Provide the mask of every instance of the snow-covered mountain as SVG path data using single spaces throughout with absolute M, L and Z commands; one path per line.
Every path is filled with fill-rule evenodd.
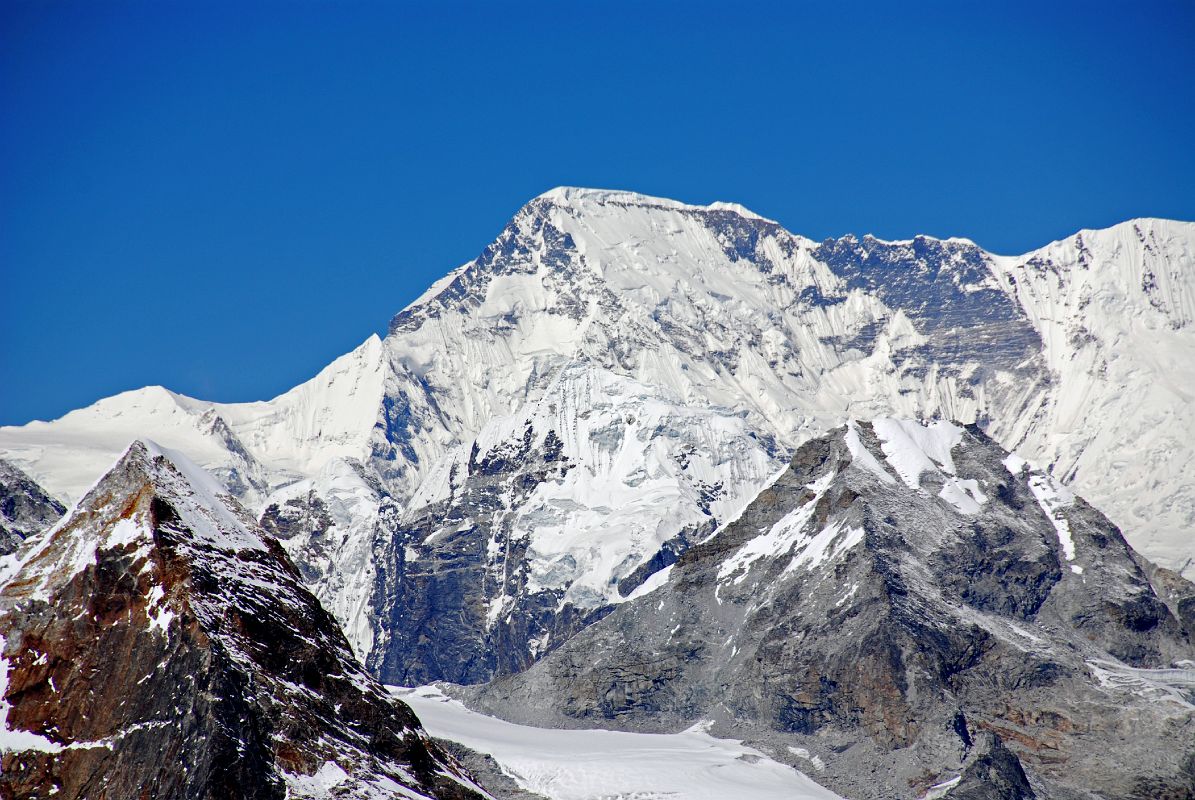
M 513 416 L 499 418 L 442 460 L 409 503 L 383 564 L 374 605 L 381 619 L 392 620 L 377 639 L 368 664 L 389 680 L 407 685 L 441 678 L 470 683 L 523 668 L 603 612 L 633 594 L 647 578 L 743 508 L 757 485 L 774 469 L 771 443 L 761 443 L 740 415 L 681 404 L 656 388 L 585 363 L 574 362 L 559 370 L 546 390 Z
M 533 199 L 477 258 L 450 273 L 394 318 L 385 339 L 372 337 L 308 382 L 266 403 L 215 404 L 152 388 L 117 395 L 52 422 L 0 429 L 0 452 L 62 498 L 75 498 L 135 436 L 148 436 L 189 454 L 275 524 L 323 603 L 333 610 L 376 673 L 391 679 L 451 677 L 473 680 L 523 666 L 626 598 L 691 542 L 731 520 L 802 442 L 855 416 L 943 417 L 978 424 L 1001 444 L 1026 456 L 1090 499 L 1152 560 L 1193 574 L 1195 508 L 1195 224 L 1143 219 L 1077 235 L 1020 257 L 993 256 L 965 239 L 883 242 L 870 237 L 813 242 L 736 205 L 693 206 L 631 193 L 563 188 Z M 421 650 L 403 632 L 445 608 L 454 621 L 423 629 Z M 461 668 L 463 647 L 477 653 L 475 663 Z
M 1139 559 L 1107 519 L 1056 481 L 998 447 L 976 427 L 880 418 L 871 423 L 851 423 L 800 446 L 788 468 L 730 525 L 684 554 L 656 589 L 617 608 L 523 672 L 480 686 L 455 689 L 470 705 L 511 721 L 552 728 L 612 727 L 641 732 L 670 732 L 701 724 L 712 735 L 744 739 L 773 759 L 796 766 L 844 796 L 862 800 L 905 798 L 1190 798 L 1195 781 L 1195 585 Z
M 264 534 L 224 488 L 180 454 L 137 441 L 54 529 L 30 538 L 0 565 L 0 795 L 25 798 L 333 798 L 411 798 L 480 799 L 484 794 L 462 769 L 427 738 L 413 713 L 365 673 L 331 616 L 318 605 L 278 543 Z

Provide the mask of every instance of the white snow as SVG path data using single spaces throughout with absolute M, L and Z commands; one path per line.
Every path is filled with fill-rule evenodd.
M 253 549 L 258 550 L 266 549 L 260 537 L 246 527 L 245 522 L 229 509 L 229 503 L 236 503 L 235 498 L 207 472 L 192 461 L 180 451 L 163 447 L 148 439 L 142 441 L 151 458 L 163 458 L 182 475 L 183 481 L 175 487 L 185 495 L 193 495 L 193 510 L 191 531 L 193 537 L 204 539 L 211 545 L 231 550 Z
M 379 413 L 386 375 L 385 350 L 378 336 L 371 336 L 357 349 L 335 360 L 315 377 L 268 402 L 222 404 L 198 400 L 156 386 L 120 393 L 50 422 L 35 421 L 21 427 L 0 427 L 0 454 L 16 463 L 52 494 L 73 503 L 135 439 L 152 440 L 220 475 L 230 470 L 279 486 L 314 473 L 332 457 L 360 456 L 366 449 Z M 221 433 L 217 418 L 226 424 L 251 458 L 233 451 Z M 247 500 L 258 502 L 263 498 L 251 493 Z
M 1053 376 L 1051 389 L 1034 414 L 1016 420 L 1002 444 L 1045 465 L 1071 489 L 1091 501 L 1123 530 L 1133 547 L 1157 563 L 1184 571 L 1185 577 L 1195 577 L 1195 556 L 1188 533 L 1195 523 L 1195 223 L 1136 218 L 1103 230 L 1086 230 L 1020 257 L 992 258 L 993 273 L 1029 316 L 1043 341 L 1045 362 Z
M 673 565 L 670 565 L 662 569 L 651 575 L 641 584 L 626 597 L 627 601 L 635 600 L 652 592 L 666 584 L 672 571 Z
M 374 583 L 373 539 L 383 508 L 383 499 L 350 462 L 344 459 L 334 458 L 324 464 L 314 477 L 287 486 L 267 497 L 266 506 L 313 492 L 324 501 L 333 524 L 325 533 L 321 543 L 324 548 L 315 553 L 306 550 L 307 541 L 297 537 L 281 542 L 291 558 L 323 576 L 310 587 L 321 603 L 338 620 L 358 658 L 364 661 L 372 648 L 374 629 L 369 602 Z
M 938 800 L 949 795 L 950 791 L 961 782 L 962 776 L 958 775 L 951 778 L 945 781 L 940 782 L 932 786 L 918 800 Z
M 689 406 L 666 391 L 588 364 L 566 364 L 552 375 L 540 397 L 526 404 L 519 414 L 490 419 L 473 441 L 462 444 L 437 464 L 409 504 L 408 514 L 451 496 L 465 477 L 474 445 L 479 460 L 519 445 L 530 428 L 536 453 L 542 451 L 550 433 L 559 441 L 562 454 L 574 466 L 561 476 L 539 484 L 527 499 L 511 510 L 511 538 L 528 540 L 529 591 L 564 590 L 562 601 L 584 608 L 625 601 L 616 585 L 683 530 L 707 524 L 710 519 L 699 507 L 699 498 L 708 491 L 710 515 L 722 522 L 738 516 L 763 481 L 776 471 L 777 463 L 751 435 L 744 418 L 721 410 Z M 507 607 L 491 604 L 488 621 L 497 622 Z M 503 553 L 496 548 L 489 554 L 500 571 Z
M 308 776 L 292 773 L 284 772 L 283 775 L 287 785 L 288 795 L 293 793 L 301 797 L 322 797 L 330 795 L 331 790 L 348 780 L 350 776 L 340 765 L 330 760 L 324 763 L 317 772 Z
M 799 550 L 787 569 L 793 570 L 803 566 L 812 569 L 826 562 L 835 560 L 843 553 L 860 543 L 864 537 L 864 531 L 861 527 L 848 525 L 838 522 L 827 526 L 811 539 L 797 544 Z
M 938 496 L 962 514 L 978 514 L 987 499 L 977 480 L 958 477 L 951 453 L 962 441 L 963 429 L 943 419 L 927 423 L 914 420 L 896 419 L 880 417 L 871 421 L 886 459 L 907 486 L 921 491 L 923 474 L 928 473 L 938 476 L 943 484 Z M 865 449 L 855 433 L 854 444 L 848 439 L 848 446 Z
M 1195 710 L 1195 666 L 1189 661 L 1177 668 L 1161 669 L 1134 668 L 1119 662 L 1101 659 L 1094 659 L 1087 662 L 1088 667 L 1102 687 L 1110 690 L 1123 691 L 1157 702 L 1168 702 L 1189 710 Z
M 824 771 L 825 767 L 824 761 L 818 755 L 812 755 L 807 748 L 801 747 L 787 746 L 788 751 L 799 758 L 809 761 L 812 766 L 819 772 Z
M 938 496 L 964 514 L 976 514 L 980 512 L 983 505 L 988 499 L 975 479 L 963 479 L 947 478 Z
M 855 421 L 853 420 L 848 423 L 848 428 L 845 435 L 845 440 L 854 463 L 869 471 L 881 479 L 883 483 L 892 484 L 896 482 L 892 476 L 880 463 L 861 441 Z
M 1015 452 L 1011 452 L 1002 462 L 1011 475 L 1015 476 L 1019 476 L 1023 469 L 1027 466 L 1031 466 L 1028 461 Z
M 1028 484 L 1039 505 L 1055 527 L 1063 553 L 1067 561 L 1073 561 L 1075 557 L 1075 547 L 1064 509 L 1074 504 L 1074 498 L 1072 493 L 1047 474 L 1037 473 L 1029 477 Z
M 956 473 L 950 451 L 962 441 L 962 429 L 948 421 L 940 420 L 924 424 L 915 420 L 903 420 L 880 417 L 872 421 L 873 426 L 887 459 L 907 486 L 915 489 L 920 487 L 919 475 L 924 471 Z
M 649 734 L 596 730 L 558 730 L 517 725 L 470 711 L 434 687 L 392 690 L 413 708 L 430 735 L 450 740 L 491 756 L 520 787 L 553 800 L 608 800 L 613 797 L 640 800 L 830 800 L 839 797 L 791 767 L 777 762 L 758 751 L 733 740 L 718 739 L 700 730 L 700 726 L 676 734 Z
M 763 531 L 746 542 L 719 566 L 718 581 L 722 581 L 735 574 L 734 584 L 739 584 L 748 576 L 751 565 L 762 558 L 779 556 L 797 549 L 810 547 L 812 542 L 818 542 L 818 537 L 808 538 L 803 534 L 816 509 L 817 502 L 833 481 L 836 473 L 830 472 L 806 486 L 815 494 L 812 498 L 787 514 L 771 526 L 767 531 Z M 812 561 L 817 556 L 802 552 L 794 557 L 793 564 L 804 563 L 801 559 Z M 813 545 L 815 549 L 824 545 Z

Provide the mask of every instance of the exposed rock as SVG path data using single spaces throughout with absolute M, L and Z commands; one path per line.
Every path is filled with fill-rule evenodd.
M 463 770 L 426 737 L 413 713 L 366 674 L 331 616 L 321 608 L 276 540 L 265 535 L 224 489 L 178 454 L 136 442 L 61 524 L 8 560 L 0 597 L 0 677 L 0 790 L 6 798 L 134 798 L 479 798 L 481 794 Z
M 774 474 L 777 457 L 767 442 L 750 434 L 742 419 L 711 410 L 688 407 L 656 389 L 580 363 L 561 370 L 543 395 L 517 415 L 496 420 L 437 468 L 411 500 L 390 538 L 375 537 L 376 588 L 371 602 L 379 627 L 367 664 L 383 681 L 411 686 L 438 680 L 472 684 L 521 670 L 626 599 L 655 574 L 674 562 L 691 542 L 714 531 L 720 519 L 737 514 L 746 501 L 743 476 Z
M 33 480 L 13 464 L 0 459 L 0 556 L 14 552 L 26 538 L 48 528 L 62 516 L 66 509 L 61 503 L 49 495 Z
M 950 788 L 949 798 L 1195 797 L 1189 766 L 1195 753 L 1195 651 L 1187 625 L 1166 603 L 1195 589 L 1171 572 L 1160 590 L 1116 528 L 1090 506 L 998 446 L 977 428 L 885 420 L 850 425 L 798 448 L 790 467 L 731 524 L 681 556 L 663 587 L 617 609 L 526 671 L 461 693 L 480 709 L 526 724 L 677 730 L 710 718 L 718 735 L 742 737 L 803 769 L 788 748 L 818 755 L 826 769 L 811 776 L 850 798 L 916 798 Z

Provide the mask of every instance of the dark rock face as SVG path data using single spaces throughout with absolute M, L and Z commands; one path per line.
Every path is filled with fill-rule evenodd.
M 47 493 L 34 481 L 22 471 L 7 461 L 0 460 L 0 555 L 6 555 L 15 551 L 26 538 L 50 527 L 65 513 L 65 507 Z
M 1023 311 L 992 279 L 985 252 L 970 242 L 917 237 L 910 242 L 890 243 L 867 237 L 848 236 L 837 240 L 826 240 L 814 254 L 844 280 L 848 289 L 860 289 L 878 296 L 887 306 L 904 311 L 920 331 L 931 336 L 928 351 L 934 360 L 947 364 L 976 360 L 1007 369 L 1018 370 L 1016 365 L 1041 351 L 1041 340 Z M 948 331 L 963 332 L 959 335 L 938 338 L 932 334 Z
M 50 538 L 21 553 L 22 565 L 0 590 L 0 628 L 3 632 L 4 703 L 7 707 L 0 789 L 5 797 L 128 798 L 435 797 L 468 798 L 481 796 L 460 768 L 427 739 L 413 713 L 372 680 L 353 658 L 342 632 L 309 592 L 277 541 L 265 536 L 230 498 L 220 499 L 193 466 L 178 466 L 175 459 L 136 443 Z
M 844 428 L 800 447 L 788 472 L 760 494 L 737 521 L 680 556 L 665 587 L 615 610 L 525 672 L 463 693 L 482 708 L 517 721 L 673 730 L 712 718 L 715 733 L 745 737 L 851 798 L 917 798 L 934 789 L 967 798 L 1195 797 L 1195 647 L 1181 609 L 1195 588 L 1171 572 L 1154 578 L 1110 523 L 1082 500 L 1048 502 L 1056 487 L 1040 474 L 1023 470 L 977 428 L 923 427 L 886 421 Z M 789 748 L 818 755 L 825 771 L 813 773 Z M 907 455 L 940 433 L 948 447 L 925 445 L 919 461 Z
M 328 559 L 330 543 L 327 538 L 330 530 L 334 528 L 334 521 L 326 503 L 313 489 L 304 494 L 284 502 L 269 504 L 262 514 L 258 522 L 267 533 L 282 541 L 297 539 L 303 542 L 304 551 L 296 563 L 306 582 L 313 583 L 319 577 L 315 565 Z
M 563 477 L 573 466 L 563 454 L 559 439 L 552 430 L 541 437 L 528 425 L 522 437 L 481 454 L 475 444 L 451 497 L 422 509 L 416 518 L 405 521 L 383 547 L 373 604 L 386 624 L 381 626 L 367 665 L 386 682 L 410 686 L 443 679 L 461 683 L 475 683 L 527 668 L 542 651 L 531 651 L 535 641 L 561 642 L 593 619 L 569 606 L 559 609 L 559 591 L 528 592 L 527 540 L 511 536 L 512 511 L 543 482 Z M 514 604 L 500 616 L 489 614 L 490 605 L 505 597 Z

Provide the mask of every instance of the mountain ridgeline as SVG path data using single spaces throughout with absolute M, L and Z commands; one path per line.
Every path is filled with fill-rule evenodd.
M 788 468 L 731 525 L 683 554 L 658 589 L 620 607 L 527 670 L 463 693 L 475 706 L 512 720 L 553 727 L 583 724 L 639 730 L 677 730 L 710 719 L 716 732 L 764 745 L 849 798 L 923 797 L 935 787 L 951 787 L 950 797 L 1031 798 L 1180 798 L 1195 794 L 1195 586 L 1142 562 L 1103 514 L 1003 450 L 977 428 L 879 419 L 847 426 L 800 446 Z
M 442 680 L 476 687 L 467 696 L 504 715 L 553 724 L 671 729 L 704 721 L 770 748 L 847 797 L 1195 797 L 1191 736 L 1195 542 L 1195 224 L 1147 218 L 1074 235 L 1021 256 L 997 256 L 964 239 L 848 237 L 815 243 L 735 204 L 690 205 L 628 192 L 558 188 L 528 202 L 477 258 L 450 272 L 359 347 L 271 401 L 222 405 L 152 386 L 107 398 L 56 420 L 0 429 L 0 550 L 23 565 L 63 506 L 87 497 L 49 537 L 99 517 L 95 484 L 136 438 L 186 455 L 217 482 L 210 495 L 253 516 L 241 521 L 289 577 L 271 600 L 319 619 L 320 652 L 346 674 L 377 710 L 373 680 L 408 686 Z M 382 727 L 407 744 L 338 761 L 308 742 L 295 760 L 262 744 L 257 774 L 270 791 L 335 779 L 361 793 L 385 778 L 432 797 L 469 781 L 394 705 L 358 724 Z M 16 702 L 10 680 L 11 719 L 77 758 L 112 730 L 53 738 L 43 720 Z M 326 689 L 287 675 L 270 685 L 310 715 Z M 275 675 L 280 665 L 233 661 L 211 675 Z M 91 578 L 62 596 L 82 605 L 101 586 Z M 29 761 L 28 786 L 50 774 L 45 762 Z M 201 643 L 185 657 L 220 660 Z M 54 608 L 39 606 L 40 624 L 51 625 Z
M 225 490 L 182 456 L 137 441 L 64 520 L 5 562 L 0 591 L 0 743 L 0 793 L 13 798 L 279 798 L 482 798 L 472 779 L 426 737 L 413 713 L 365 672 L 333 619 L 302 584 L 298 572 L 277 542 L 263 534 Z

